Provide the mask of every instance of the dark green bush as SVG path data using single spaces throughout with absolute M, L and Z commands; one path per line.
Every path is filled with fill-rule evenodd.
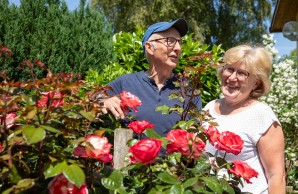
M 54 73 L 63 72 L 73 72 L 81 74 L 84 77 L 86 71 L 90 68 L 95 68 L 100 69 L 102 65 L 113 59 L 112 46 L 112 34 L 111 29 L 105 20 L 103 15 L 97 11 L 89 9 L 86 5 L 86 0 L 81 0 L 80 6 L 77 10 L 69 11 L 64 1 L 44 0 L 21 0 L 21 6 L 9 5 L 8 0 L 0 0 L 0 45 L 4 45 L 15 52 L 11 59 L 6 61 L 1 65 L 0 70 L 7 69 L 8 71 L 7 75 L 11 78 L 17 80 L 24 80 L 28 78 L 19 68 L 20 63 L 26 59 L 34 61 L 39 60 L 46 64 Z M 37 77 L 43 77 L 46 72 L 37 72 Z

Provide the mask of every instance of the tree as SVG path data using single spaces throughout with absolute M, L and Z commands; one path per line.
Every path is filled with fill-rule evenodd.
M 151 24 L 160 21 L 167 21 L 179 18 L 185 18 L 188 22 L 190 26 L 190 32 L 194 34 L 195 39 L 207 44 L 214 45 L 222 44 L 224 49 L 229 48 L 237 44 L 251 41 L 260 43 L 262 39 L 261 35 L 268 30 L 265 21 L 270 17 L 271 7 L 271 1 L 267 0 L 250 0 L 241 2 L 233 0 L 208 0 L 204 1 L 190 0 L 182 0 L 178 1 L 172 0 L 153 0 L 139 1 L 117 0 L 92 0 L 92 6 L 103 12 L 108 20 L 113 24 L 113 28 L 115 32 L 125 31 L 128 32 L 132 32 L 135 26 L 141 26 L 142 28 L 146 28 Z
M 70 12 L 67 7 L 65 1 L 55 0 L 21 0 L 21 6 L 9 5 L 8 0 L 0 0 L 0 44 L 8 47 L 14 50 L 13 58 L 8 61 L 4 61 L 1 65 L 0 69 L 8 69 L 8 75 L 15 80 L 26 79 L 26 75 L 18 68 L 20 64 L 24 59 L 33 61 L 39 60 L 47 65 L 54 73 L 63 72 L 70 72 L 70 71 L 84 75 L 90 67 L 99 69 L 102 64 L 113 59 L 112 48 L 112 35 L 111 28 L 105 20 L 102 14 L 96 11 L 92 10 L 85 6 L 87 0 L 81 0 L 80 6 L 77 10 Z M 47 72 L 37 72 L 39 77 Z

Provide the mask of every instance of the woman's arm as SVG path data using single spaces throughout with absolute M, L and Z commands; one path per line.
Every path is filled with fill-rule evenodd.
M 269 194 L 285 194 L 286 192 L 285 172 L 284 155 L 284 137 L 281 126 L 275 121 L 269 128 L 265 134 L 261 137 L 257 145 L 258 150 L 261 161 L 264 168 L 266 177 L 268 182 L 268 186 Z

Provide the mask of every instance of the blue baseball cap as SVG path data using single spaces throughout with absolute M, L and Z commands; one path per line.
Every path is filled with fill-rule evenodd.
M 186 21 L 187 20 L 182 19 L 178 19 L 172 22 L 159 22 L 152 25 L 148 27 L 147 31 L 146 31 L 142 40 L 142 44 L 144 51 L 145 49 L 145 47 L 144 46 L 146 41 L 148 41 L 148 40 L 153 33 L 165 31 L 172 27 L 173 27 L 179 32 L 181 37 L 182 37 L 187 34 L 188 30 L 188 25 Z

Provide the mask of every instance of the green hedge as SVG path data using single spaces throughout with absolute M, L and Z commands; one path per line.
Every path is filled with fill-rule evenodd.
M 23 80 L 29 77 L 18 68 L 23 60 L 29 60 L 33 61 L 40 60 L 44 63 L 54 72 L 73 72 L 81 74 L 84 77 L 86 71 L 90 68 L 95 68 L 100 69 L 102 65 L 113 59 L 112 46 L 112 30 L 105 20 L 104 16 L 97 11 L 89 9 L 86 5 L 86 0 L 82 0 L 79 8 L 74 11 L 69 11 L 65 2 L 60 3 L 60 1 L 52 0 L 22 0 L 20 6 L 10 5 L 7 0 L 0 0 L 0 45 L 4 45 L 14 51 L 13 59 L 1 62 L 0 70 L 7 69 L 9 77 L 16 80 Z M 43 76 L 47 72 L 37 72 L 38 77 Z

